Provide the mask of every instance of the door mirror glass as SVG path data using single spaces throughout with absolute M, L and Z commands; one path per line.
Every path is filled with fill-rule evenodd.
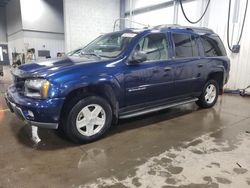
M 133 63 L 141 63 L 147 60 L 147 56 L 145 52 L 139 51 L 135 51 L 131 58 L 130 62 Z

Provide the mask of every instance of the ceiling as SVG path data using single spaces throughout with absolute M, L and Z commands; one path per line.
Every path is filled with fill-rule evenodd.
M 0 7 L 5 7 L 5 5 L 11 0 L 0 0 Z

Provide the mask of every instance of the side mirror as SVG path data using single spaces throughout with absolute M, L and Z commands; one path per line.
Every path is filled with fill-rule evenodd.
M 141 63 L 147 60 L 147 56 L 146 53 L 142 52 L 135 52 L 132 56 L 130 62 L 133 63 Z

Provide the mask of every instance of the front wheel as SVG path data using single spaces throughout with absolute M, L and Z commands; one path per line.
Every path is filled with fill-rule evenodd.
M 68 111 L 68 115 L 64 124 L 64 130 L 70 139 L 76 142 L 81 143 L 91 142 L 100 138 L 105 134 L 111 125 L 112 119 L 112 110 L 108 102 L 102 98 L 95 96 L 85 98 L 81 99 L 74 104 L 72 108 Z
M 216 102 L 218 98 L 219 90 L 218 83 L 214 80 L 209 80 L 205 85 L 205 86 L 199 99 L 196 103 L 199 106 L 203 108 L 208 108 L 213 107 Z

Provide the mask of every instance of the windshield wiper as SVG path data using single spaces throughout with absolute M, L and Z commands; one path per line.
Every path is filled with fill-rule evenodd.
M 101 59 L 101 56 L 95 53 L 86 53 L 82 52 L 79 54 L 84 55 L 89 55 L 94 56 L 100 59 Z

